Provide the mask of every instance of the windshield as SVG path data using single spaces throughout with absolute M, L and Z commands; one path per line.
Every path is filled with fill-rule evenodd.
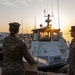
M 49 31 L 40 31 L 39 33 L 38 40 L 41 41 L 50 41 L 51 39 L 51 35 Z

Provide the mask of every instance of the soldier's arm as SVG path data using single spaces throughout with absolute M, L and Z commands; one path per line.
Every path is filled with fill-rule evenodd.
M 73 54 L 74 60 L 75 58 L 75 41 L 72 45 L 71 49 Z
M 29 52 L 27 47 L 26 44 L 23 43 L 22 46 L 22 53 L 24 57 L 27 61 L 27 62 L 32 65 L 37 62 L 35 62 L 35 61 Z

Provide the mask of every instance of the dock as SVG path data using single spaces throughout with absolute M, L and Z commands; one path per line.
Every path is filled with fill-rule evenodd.
M 56 73 L 51 72 L 47 72 L 37 71 L 39 72 L 33 71 L 26 71 L 26 74 L 24 75 L 66 75 L 68 74 Z M 0 69 L 0 75 L 1 75 L 2 70 L 1 72 L 1 66 Z
M 0 75 L 1 75 L 2 71 L 1 70 L 1 66 L 0 68 Z
M 66 74 L 58 73 L 50 72 L 39 72 L 39 74 L 37 75 L 68 75 Z

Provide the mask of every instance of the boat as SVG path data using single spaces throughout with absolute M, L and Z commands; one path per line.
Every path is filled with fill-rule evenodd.
M 3 33 L 0 33 L 0 51 L 2 48 L 2 44 L 4 37 L 5 37 Z
M 49 68 L 61 66 L 67 64 L 67 60 L 68 56 L 69 48 L 68 48 L 66 40 L 63 38 L 63 35 L 61 31 L 59 30 L 61 29 L 58 29 L 52 28 L 51 20 L 52 21 L 50 18 L 52 16 L 49 14 L 48 13 L 47 18 L 45 21 L 47 24 L 44 28 L 41 24 L 40 27 L 41 28 L 33 29 L 32 32 L 32 38 L 30 46 L 31 45 L 29 48 L 30 53 L 33 55 L 39 57 L 37 58 L 41 58 L 47 61 L 49 65 L 48 66 L 43 64 L 38 64 L 38 68 L 44 68 L 48 67 L 46 68 L 50 67 Z M 37 60 L 38 62 L 38 59 Z

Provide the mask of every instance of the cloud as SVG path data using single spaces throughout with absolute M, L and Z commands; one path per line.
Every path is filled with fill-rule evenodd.
M 43 1 L 41 0 L 26 0 L 29 1 Z
M 43 1 L 41 0 L 36 0 L 39 1 Z
M 29 2 L 38 1 L 43 1 L 41 0 L 13 0 L 13 2 L 10 1 L 12 0 L 0 0 L 0 4 L 3 5 L 15 7 L 19 6 L 15 4 L 14 3 L 14 2 L 19 3 L 26 6 L 29 6 Z
M 15 1 L 23 5 L 28 6 L 29 6 L 29 3 L 36 1 L 43 1 L 41 0 L 17 0 Z
M 8 0 L 0 0 L 0 4 L 3 5 L 15 7 L 17 7 L 15 4 Z
M 28 6 L 28 4 L 26 0 L 17 0 L 15 1 L 23 5 Z M 29 1 L 30 1 L 31 0 L 29 0 Z

